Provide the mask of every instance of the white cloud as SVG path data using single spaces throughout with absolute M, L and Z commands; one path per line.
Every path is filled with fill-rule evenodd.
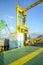
M 4 29 L 0 31 L 0 39 L 4 38 L 8 38 L 9 36 L 8 31 L 7 33 L 5 29 Z
M 13 26 L 10 26 L 11 33 L 12 32 L 14 32 L 14 30 Z
M 8 16 L 8 18 L 13 19 L 14 19 L 14 16 Z
M 6 33 L 4 29 L 1 31 L 1 34 L 5 34 Z
M 34 32 L 30 34 L 39 34 L 37 35 L 43 34 L 43 32 Z

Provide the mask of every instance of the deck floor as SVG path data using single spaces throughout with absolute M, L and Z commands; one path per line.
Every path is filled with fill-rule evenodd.
M 27 56 L 27 55 L 32 53 L 41 48 L 42 48 L 42 51 L 43 49 L 43 47 L 33 46 L 27 46 L 25 47 L 19 48 L 8 51 L 1 53 L 0 54 L 0 65 L 8 65 L 12 64 L 12 63 L 17 61 L 19 59 L 25 56 Z M 33 58 L 29 61 L 28 61 L 22 65 L 43 65 L 43 51 L 42 52 Z M 40 52 L 40 51 L 39 50 L 39 52 Z

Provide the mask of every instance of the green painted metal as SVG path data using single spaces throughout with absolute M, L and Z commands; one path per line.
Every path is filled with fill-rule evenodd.
M 0 30 L 4 29 L 7 25 L 6 25 L 4 20 L 1 20 L 0 26 Z
M 14 49 L 8 52 L 3 53 L 5 52 L 2 53 L 4 54 L 0 54 L 0 65 L 8 65 L 13 62 L 21 58 L 21 57 L 25 57 L 24 56 L 31 53 L 36 50 L 40 48 L 40 47 L 28 46 L 26 47 L 25 47 Z M 36 59 L 36 61 L 37 61 L 37 60 Z

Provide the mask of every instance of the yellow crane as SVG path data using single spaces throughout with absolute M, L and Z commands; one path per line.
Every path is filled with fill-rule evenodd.
M 27 37 L 28 29 L 26 26 L 26 12 L 37 5 L 43 2 L 43 0 L 38 0 L 38 1 L 34 3 L 26 8 L 22 8 L 19 4 L 17 4 L 16 11 L 16 32 L 19 33 L 17 32 L 22 33 L 24 33 L 25 43 L 27 43 L 26 39 L 27 41 Z

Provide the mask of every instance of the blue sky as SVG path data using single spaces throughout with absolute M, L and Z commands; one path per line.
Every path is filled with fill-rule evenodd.
M 16 29 L 16 0 L 0 0 L 0 20 L 3 19 L 4 19 L 8 26 L 11 32 L 14 32 Z M 33 32 L 38 33 L 43 33 L 43 3 L 42 3 L 38 5 L 28 11 L 27 11 L 26 24 L 29 29 L 30 34 L 31 33 L 35 33 Z M 25 8 L 37 1 L 39 0 L 18 0 L 18 1 L 22 8 Z

